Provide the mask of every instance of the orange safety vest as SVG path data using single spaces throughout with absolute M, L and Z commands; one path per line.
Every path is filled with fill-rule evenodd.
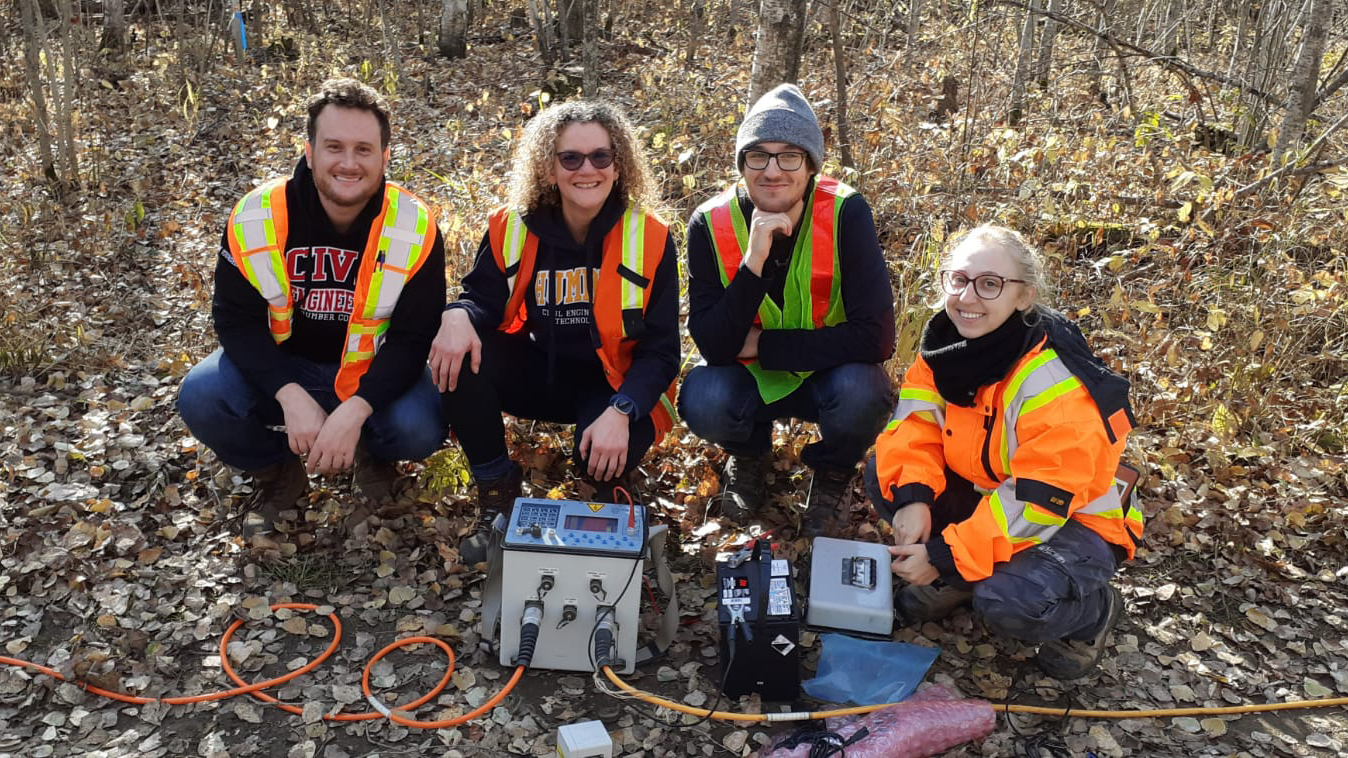
M 435 240 L 436 224 L 427 204 L 394 182 L 386 182 L 380 214 L 374 219 L 361 260 L 341 361 L 333 389 L 343 402 L 354 394 L 389 328 L 389 319 L 405 285 L 426 260 Z M 291 336 L 293 304 L 285 252 L 288 229 L 286 190 L 289 180 L 279 179 L 248 192 L 233 208 L 227 230 L 228 245 L 235 264 L 268 303 L 270 332 L 279 345 Z
M 669 233 L 667 225 L 654 214 L 630 207 L 603 239 L 600 269 L 592 292 L 594 320 L 601 341 L 597 351 L 609 385 L 617 392 L 632 362 L 632 353 L 644 324 L 644 315 L 656 271 L 662 259 Z M 524 298 L 533 278 L 540 239 L 527 228 L 520 212 L 502 207 L 489 215 L 489 242 L 498 269 L 506 276 L 509 295 L 500 329 L 508 333 L 519 332 L 528 318 Z M 651 412 L 657 442 L 672 428 L 676 417 L 674 401 L 676 382 L 672 382 Z
M 845 199 L 855 193 L 854 188 L 821 174 L 816 178 L 811 196 L 806 198 L 796 245 L 789 266 L 781 307 L 765 295 L 759 307 L 754 323 L 764 329 L 817 329 L 847 321 L 841 294 L 837 244 L 837 219 Z M 723 286 L 728 286 L 738 271 L 748 246 L 749 230 L 737 194 L 741 181 L 700 206 L 696 212 L 705 216 L 711 235 L 713 248 L 721 264 L 719 272 Z M 755 379 L 762 399 L 767 403 L 775 402 L 795 391 L 812 372 L 795 372 L 763 369 L 756 359 L 745 364 Z
M 1113 441 L 1088 390 L 1044 340 L 1025 355 L 1002 380 L 978 389 L 973 407 L 948 405 L 937 390 L 931 369 L 920 355 L 907 372 L 894 415 L 876 442 L 877 470 L 881 493 L 911 483 L 925 484 L 938 496 L 945 488 L 945 467 L 970 481 L 983 496 L 969 519 L 950 525 L 942 533 L 961 575 L 970 582 L 990 577 L 996 564 L 1049 539 L 1071 517 L 1133 556 L 1143 531 L 1143 518 L 1133 502 L 1120 500 L 1121 483 L 1115 479 L 1130 423 L 1117 424 Z

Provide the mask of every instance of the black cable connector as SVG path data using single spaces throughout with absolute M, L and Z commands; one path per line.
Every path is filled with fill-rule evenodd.
M 572 604 L 566 604 L 563 608 L 561 618 L 556 628 L 559 629 L 576 620 L 578 616 L 578 610 L 576 605 Z
M 597 619 L 593 634 L 593 652 L 596 663 L 596 670 L 617 664 L 614 658 L 616 641 L 616 627 L 613 621 L 613 616 L 615 609 L 611 606 L 600 606 L 597 610 Z
M 521 621 L 519 649 L 512 665 L 528 667 L 531 663 L 538 640 L 540 626 L 544 613 L 544 605 L 538 601 L 529 601 L 525 603 L 525 608 Z

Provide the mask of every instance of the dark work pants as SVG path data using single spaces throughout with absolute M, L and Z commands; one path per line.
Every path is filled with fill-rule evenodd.
M 1036 643 L 1062 639 L 1089 639 L 1100 629 L 1108 603 L 1108 583 L 1118 567 L 1114 548 L 1094 531 L 1071 518 L 1066 524 L 1044 543 L 1016 553 L 1009 561 L 995 564 L 991 577 L 971 584 L 974 608 L 997 634 Z M 946 469 L 947 487 L 932 505 L 932 535 L 939 534 L 946 526 L 969 518 L 982 497 L 967 480 Z M 875 457 L 869 458 L 865 472 L 866 489 L 876 510 L 888 522 L 896 513 L 891 503 L 880 495 Z
M 595 354 L 580 360 L 557 355 L 550 383 L 546 350 L 534 344 L 525 333 L 509 334 L 494 330 L 481 336 L 483 342 L 479 374 L 474 374 L 465 362 L 455 391 L 442 393 L 443 414 L 472 466 L 480 467 L 508 455 L 502 412 L 524 419 L 575 425 L 573 460 L 580 472 L 587 466 L 579 451 L 582 432 L 607 409 L 614 391 L 603 375 L 602 367 Z M 649 414 L 630 423 L 625 474 L 637 466 L 654 442 L 654 426 Z
M 776 419 L 795 418 L 818 423 L 821 439 L 806 446 L 800 458 L 809 467 L 851 472 L 882 429 L 893 403 L 892 387 L 882 365 L 853 363 L 813 372 L 793 393 L 769 405 L 763 402 L 752 374 L 742 365 L 695 367 L 684 380 L 679 397 L 679 413 L 692 432 L 737 456 L 756 457 L 770 452 L 772 424 Z
M 280 403 L 251 385 L 220 348 L 191 369 L 179 388 L 178 411 L 191 432 L 228 465 L 251 472 L 293 459 L 286 432 L 277 429 L 285 423 Z M 361 430 L 361 441 L 374 459 L 383 461 L 420 460 L 434 453 L 443 445 L 444 429 L 439 410 L 436 388 L 427 368 L 420 379 L 393 403 L 369 416 Z M 319 364 L 284 353 L 282 359 L 290 362 L 296 382 L 302 386 L 326 412 L 330 413 L 342 403 L 333 387 L 339 364 Z

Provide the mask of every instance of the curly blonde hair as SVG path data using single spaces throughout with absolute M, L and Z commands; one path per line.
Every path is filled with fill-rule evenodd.
M 629 207 L 651 207 L 653 203 L 654 183 L 650 167 L 634 128 L 623 111 L 615 105 L 601 100 L 579 100 L 549 106 L 528 122 L 513 156 L 508 195 L 508 205 L 524 214 L 544 206 L 560 206 L 560 195 L 556 185 L 550 182 L 549 175 L 555 156 L 557 138 L 565 127 L 572 123 L 597 123 L 605 129 L 613 146 L 617 179 L 614 186 Z

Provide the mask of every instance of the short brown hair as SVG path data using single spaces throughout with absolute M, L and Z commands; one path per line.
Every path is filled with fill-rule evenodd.
M 623 111 L 614 104 L 601 100 L 577 100 L 549 106 L 528 122 L 516 147 L 510 171 L 511 178 L 507 204 L 522 212 L 532 212 L 543 206 L 560 206 L 560 195 L 556 185 L 548 182 L 548 174 L 555 157 L 557 138 L 565 127 L 573 123 L 597 123 L 605 129 L 613 146 L 615 167 L 618 175 L 615 187 L 622 196 L 626 207 L 652 207 L 654 200 L 654 182 L 649 164 L 635 129 Z
M 375 116 L 380 126 L 381 150 L 387 148 L 391 137 L 389 107 L 385 98 L 369 86 L 350 78 L 336 78 L 327 80 L 320 86 L 319 91 L 310 97 L 306 104 L 307 112 L 307 139 L 312 143 L 315 138 L 317 118 L 324 108 L 331 105 L 368 111 Z

